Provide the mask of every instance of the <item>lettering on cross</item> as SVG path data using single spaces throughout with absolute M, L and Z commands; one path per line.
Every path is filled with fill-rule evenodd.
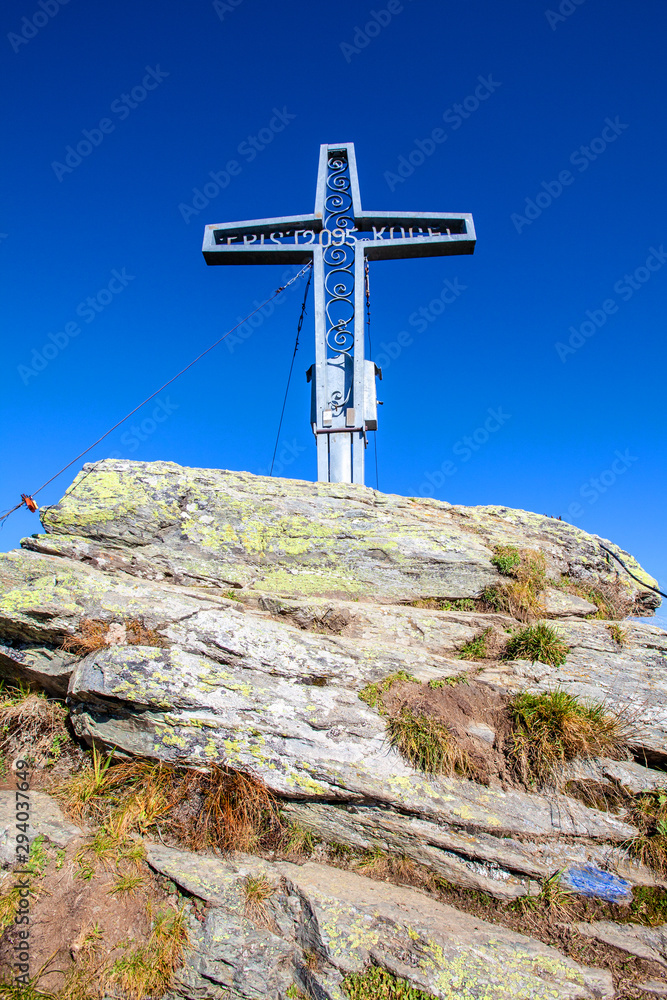
M 378 368 L 364 357 L 364 305 L 366 261 L 473 253 L 476 241 L 472 215 L 465 213 L 398 213 L 362 211 L 354 144 L 346 143 L 321 145 L 315 207 L 313 214 L 207 225 L 202 249 L 207 265 L 256 264 L 312 264 L 315 306 L 316 361 L 307 374 L 312 384 L 311 425 L 317 441 L 318 481 L 364 483 L 364 455 L 368 431 L 377 430 L 376 376 L 382 377 Z

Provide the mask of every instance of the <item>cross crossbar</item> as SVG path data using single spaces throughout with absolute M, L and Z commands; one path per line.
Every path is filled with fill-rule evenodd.
M 311 423 L 318 449 L 318 480 L 363 483 L 366 432 L 377 429 L 375 375 L 382 375 L 364 356 L 363 294 L 365 261 L 474 253 L 476 237 L 471 213 L 363 212 L 353 143 L 321 145 L 315 205 L 313 214 L 207 225 L 202 249 L 207 265 L 314 263 L 316 363 L 308 372 L 313 384 Z

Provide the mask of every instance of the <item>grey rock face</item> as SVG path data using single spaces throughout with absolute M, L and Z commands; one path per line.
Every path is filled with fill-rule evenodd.
M 667 968 L 667 926 L 646 927 L 638 924 L 622 924 L 610 921 L 594 921 L 589 923 L 576 923 L 576 929 L 583 935 L 610 945 L 637 957 L 656 962 Z
M 408 600 L 425 597 L 462 598 L 476 595 L 499 577 L 491 561 L 491 548 L 499 543 L 541 548 L 552 569 L 585 579 L 617 577 L 594 537 L 561 521 L 500 507 L 456 508 L 442 502 L 380 494 L 364 487 L 262 478 L 243 473 L 188 469 L 164 462 L 147 463 L 107 460 L 94 467 L 87 466 L 61 503 L 42 512 L 47 538 L 25 540 L 28 546 L 49 553 L 73 556 L 106 570 L 117 569 L 151 578 L 216 587 L 242 587 L 256 592 L 298 596 L 370 596 L 375 600 Z M 627 589 L 653 608 L 659 600 L 626 577 Z M 648 583 L 655 583 L 629 554 L 619 551 L 632 570 Z
M 638 984 L 638 988 L 645 993 L 654 996 L 667 996 L 667 982 L 653 979 Z
M 618 761 L 599 758 L 590 760 L 575 760 L 563 769 L 560 779 L 563 784 L 569 781 L 590 781 L 606 785 L 611 789 L 618 786 L 633 795 L 667 789 L 667 774 L 663 771 L 659 771 L 648 768 L 631 761 Z
M 362 971 L 371 960 L 409 981 L 410 985 L 442 997 L 455 997 L 465 1000 L 503 1000 L 512 995 L 530 1000 L 553 998 L 613 997 L 613 988 L 610 973 L 581 966 L 547 945 L 458 911 L 415 890 L 377 882 L 349 872 L 317 864 L 273 863 L 242 856 L 223 861 L 151 844 L 148 850 L 149 864 L 183 888 L 212 904 L 187 966 L 198 976 L 231 988 L 239 998 L 255 998 L 260 987 L 266 1000 L 277 1000 L 293 981 L 321 998 L 343 997 L 339 985 L 346 974 Z M 245 913 L 244 878 L 263 876 L 274 888 L 259 927 Z M 191 983 L 194 977 L 185 970 L 185 981 Z M 306 961 L 309 953 L 317 960 Z
M 377 849 L 408 858 L 434 871 L 452 883 L 487 893 L 501 899 L 510 899 L 533 893 L 537 883 L 533 879 L 543 879 L 572 866 L 591 866 L 615 872 L 632 885 L 656 885 L 656 879 L 647 868 L 631 860 L 623 847 L 591 842 L 571 843 L 556 838 L 537 842 L 523 841 L 511 836 L 455 827 L 386 809 L 357 805 L 351 808 L 311 802 L 290 802 L 283 807 L 284 814 L 293 822 L 328 842 L 341 843 L 358 850 Z
M 4 645 L 0 645 L 0 676 L 15 684 L 29 684 L 39 686 L 50 694 L 62 698 L 66 696 L 69 682 L 75 661 L 72 655 L 61 651 L 39 646 L 17 649 Z
M 632 837 L 635 829 L 617 817 L 590 809 L 563 795 L 550 797 L 479 785 L 472 781 L 431 776 L 416 772 L 386 743 L 384 722 L 378 712 L 360 701 L 356 692 L 335 676 L 339 664 L 332 656 L 327 665 L 331 681 L 323 687 L 304 684 L 305 661 L 296 642 L 291 660 L 281 647 L 262 646 L 263 670 L 247 668 L 237 647 L 232 650 L 237 662 L 225 666 L 175 647 L 171 649 L 114 646 L 83 658 L 73 675 L 69 693 L 75 708 L 74 724 L 81 735 L 119 746 L 126 751 L 199 766 L 211 759 L 254 772 L 277 794 L 292 797 L 384 802 L 422 817 L 482 830 L 501 830 L 514 834 L 544 837 L 564 835 L 620 842 Z M 322 667 L 316 663 L 314 676 L 321 677 Z
M 656 596 L 611 565 L 597 538 L 557 520 L 501 507 L 460 508 L 436 501 L 387 496 L 365 488 L 269 479 L 238 473 L 186 469 L 170 464 L 107 461 L 88 468 L 60 504 L 43 512 L 46 535 L 25 540 L 25 550 L 0 556 L 0 677 L 34 680 L 60 695 L 67 680 L 73 724 L 80 735 L 123 751 L 196 767 L 216 763 L 251 772 L 280 798 L 292 819 L 320 836 L 362 849 L 380 847 L 426 865 L 454 883 L 508 899 L 536 891 L 536 882 L 566 867 L 597 867 L 633 884 L 655 885 L 656 876 L 627 857 L 627 842 L 637 833 L 624 813 L 592 809 L 560 792 L 537 792 L 427 775 L 414 769 L 387 744 L 385 718 L 358 697 L 363 687 L 400 671 L 422 681 L 442 681 L 467 670 L 492 691 L 549 690 L 556 686 L 615 705 L 627 705 L 633 718 L 638 757 L 650 764 L 667 761 L 667 634 L 656 627 L 624 622 L 624 646 L 603 621 L 583 619 L 593 606 L 550 587 L 544 606 L 571 649 L 563 668 L 495 658 L 471 664 L 458 658 L 462 647 L 489 629 L 489 648 L 499 657 L 516 622 L 506 615 L 486 613 L 475 602 L 486 585 L 503 582 L 492 562 L 494 545 L 509 544 L 543 551 L 552 580 L 564 573 L 591 586 L 618 581 L 643 609 L 655 606 Z M 108 624 L 114 642 L 73 661 L 60 647 L 88 619 Z M 651 767 L 605 762 L 604 781 L 620 781 L 625 788 L 660 787 Z M 165 647 L 124 645 L 125 623 L 136 619 L 158 634 Z M 484 752 L 495 752 L 496 728 L 474 717 L 466 730 Z M 474 610 L 437 610 L 438 602 L 460 598 Z M 647 586 L 654 582 L 626 552 L 620 555 Z M 260 947 L 279 947 L 270 936 Z
M 554 588 L 547 588 L 542 597 L 542 604 L 547 615 L 556 618 L 576 616 L 585 617 L 597 611 L 596 606 L 582 598 L 558 590 Z
M 29 817 L 27 824 L 28 828 L 25 832 L 31 844 L 40 834 L 57 846 L 64 847 L 73 839 L 83 833 L 80 829 L 65 819 L 59 806 L 55 800 L 46 794 L 38 791 L 30 791 L 20 796 L 20 801 L 17 805 L 17 793 L 13 790 L 0 790 L 0 865 L 7 866 L 15 864 L 17 859 L 16 848 L 16 836 L 19 831 L 17 813 L 22 817 L 27 813 Z M 30 805 L 25 809 L 26 795 Z
M 558 667 L 524 661 L 505 662 L 486 666 L 479 676 L 481 680 L 511 691 L 527 690 L 537 693 L 560 687 L 581 698 L 599 702 L 624 711 L 631 722 L 633 744 L 648 763 L 664 764 L 667 760 L 667 633 L 652 626 L 623 622 L 626 643 L 620 648 L 603 622 L 568 619 L 559 623 L 558 630 L 570 648 L 565 665 Z

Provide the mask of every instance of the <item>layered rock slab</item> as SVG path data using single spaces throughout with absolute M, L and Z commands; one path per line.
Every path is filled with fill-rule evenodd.
M 613 872 L 630 886 L 664 884 L 651 871 L 631 858 L 625 846 L 586 841 L 574 842 L 569 838 L 543 838 L 536 842 L 427 820 L 392 809 L 368 805 L 343 806 L 310 802 L 290 802 L 283 805 L 283 814 L 293 823 L 330 843 L 340 843 L 360 851 L 380 851 L 408 858 L 455 884 L 507 900 L 534 893 L 542 880 L 569 869 L 594 868 L 602 872 Z
M 194 946 L 182 976 L 186 989 L 204 992 L 216 983 L 230 988 L 234 997 L 279 1000 L 294 981 L 313 996 L 342 1000 L 341 980 L 350 973 L 362 972 L 371 961 L 408 980 L 409 984 L 445 1000 L 502 1000 L 512 995 L 527 1000 L 613 997 L 613 986 L 609 972 L 582 966 L 547 945 L 458 911 L 414 889 L 377 882 L 353 873 L 317 864 L 272 863 L 244 855 L 222 860 L 151 844 L 147 853 L 149 864 L 188 892 L 211 903 L 203 929 L 195 930 Z M 274 888 L 261 919 L 248 919 L 245 888 L 247 877 L 264 877 Z
M 524 660 L 485 664 L 479 676 L 480 680 L 512 693 L 525 690 L 537 693 L 547 692 L 559 687 L 584 700 L 600 702 L 623 712 L 630 725 L 631 739 L 645 762 L 663 767 L 667 764 L 667 632 L 654 626 L 631 622 L 621 624 L 625 637 L 622 646 L 614 640 L 607 624 L 597 621 L 577 621 L 570 619 L 559 623 L 558 630 L 570 650 L 564 664 L 557 667 L 539 662 L 532 663 Z
M 108 460 L 85 468 L 60 503 L 41 511 L 47 536 L 25 541 L 29 547 L 152 578 L 217 587 L 229 586 L 289 596 L 354 595 L 392 601 L 429 597 L 456 598 L 476 596 L 499 577 L 491 558 L 494 544 L 509 544 L 542 549 L 553 572 L 591 580 L 618 576 L 595 537 L 556 519 L 500 507 L 457 508 L 440 501 L 385 495 L 364 487 L 259 477 L 245 473 L 185 468 L 164 462 L 148 463 Z M 654 608 L 658 597 L 627 577 L 623 581 L 628 593 Z M 647 585 L 657 585 L 629 554 L 606 542 Z
M 636 957 L 655 962 L 667 970 L 667 924 L 650 927 L 634 924 L 623 924 L 612 921 L 593 921 L 589 923 L 578 923 L 574 925 L 580 934 L 609 945 Z
M 78 665 L 69 684 L 74 724 L 80 734 L 132 752 L 198 767 L 211 761 L 254 772 L 277 794 L 288 797 L 329 800 L 382 802 L 427 818 L 477 829 L 544 837 L 563 835 L 621 842 L 634 836 L 635 829 L 618 817 L 591 809 L 563 795 L 546 796 L 480 785 L 473 781 L 428 775 L 414 771 L 386 741 L 384 718 L 359 699 L 355 691 L 334 680 L 325 686 L 309 685 L 265 670 L 245 670 L 242 662 L 224 667 L 208 658 L 173 649 L 114 646 L 88 655 Z

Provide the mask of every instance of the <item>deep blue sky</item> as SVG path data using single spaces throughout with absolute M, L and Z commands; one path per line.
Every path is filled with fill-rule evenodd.
M 638 9 L 616 0 L 554 3 L 522 0 L 503 6 L 491 1 L 392 0 L 393 16 L 362 49 L 357 31 L 388 3 L 235 0 L 231 2 L 99 3 L 70 1 L 6 0 L 2 14 L 4 157 L 0 251 L 4 288 L 3 468 L 0 507 L 7 508 L 50 476 L 277 287 L 284 267 L 207 268 L 200 252 L 204 224 L 313 211 L 319 142 L 355 141 L 365 209 L 473 212 L 479 240 L 475 256 L 371 263 L 373 350 L 385 357 L 378 453 L 380 489 L 411 496 L 426 492 L 459 504 L 503 504 L 558 516 L 621 544 L 667 585 L 664 311 L 667 276 L 664 166 L 666 10 L 661 0 L 645 0 Z M 263 472 L 270 462 L 302 294 L 300 285 L 244 343 L 220 348 L 165 392 L 161 423 L 151 419 L 152 407 L 132 420 L 144 440 L 122 427 L 86 460 L 110 455 Z M 316 469 L 304 371 L 313 360 L 312 313 L 306 321 L 279 452 L 284 475 L 312 480 Z M 393 181 L 398 164 L 438 127 L 448 136 L 406 180 Z M 196 215 L 183 208 L 233 158 L 241 171 Z M 4 525 L 0 546 L 8 549 L 40 525 L 23 509 Z M 277 108 L 289 122 L 251 162 L 246 141 L 268 127 Z M 460 292 L 438 317 L 429 308 L 448 278 Z M 57 501 L 73 477 L 73 468 L 39 496 L 41 503 Z M 65 155 L 107 119 L 81 163 Z M 573 337 L 578 349 L 556 350 L 588 319 L 601 325 Z M 489 435 L 483 430 L 489 409 L 503 411 L 502 425 Z M 492 87 L 478 107 L 472 97 L 481 77 Z M 116 294 L 101 293 L 96 314 L 84 306 L 111 282 Z M 423 307 L 430 319 L 416 326 L 409 317 Z M 52 357 L 35 372 L 48 338 Z M 376 485 L 371 448 L 366 483 Z M 397 353 L 401 330 L 414 339 Z

